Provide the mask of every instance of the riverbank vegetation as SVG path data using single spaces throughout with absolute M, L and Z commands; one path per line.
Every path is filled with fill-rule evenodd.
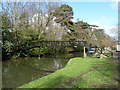
M 31 77 L 29 77 L 29 83 L 24 85 L 23 83 L 18 85 L 23 85 L 17 88 L 105 88 L 114 87 L 116 88 L 118 83 L 114 79 L 113 81 L 113 76 L 117 74 L 115 68 L 116 70 L 117 65 L 112 58 L 111 53 L 107 52 L 104 52 L 105 47 L 110 50 L 112 49 L 116 49 L 115 44 L 116 46 L 116 41 L 105 33 L 104 29 L 100 28 L 96 25 L 92 25 L 79 19 L 75 20 L 73 19 L 74 12 L 72 7 L 64 3 L 58 2 L 46 2 L 48 1 L 40 2 L 11 2 L 11 0 L 7 2 L 1 2 L 0 5 L 2 7 L 2 11 L 0 11 L 0 20 L 1 20 L 0 24 L 2 27 L 2 40 L 0 43 L 2 46 L 2 59 L 3 61 L 15 58 L 24 57 L 38 57 L 38 55 L 42 56 L 53 55 L 56 57 L 58 57 L 56 54 L 64 55 L 70 53 L 76 52 L 80 52 L 78 57 L 72 58 L 67 64 L 67 61 L 63 60 L 67 65 L 63 68 L 59 61 L 62 59 L 57 59 L 53 60 L 52 64 L 49 64 L 50 60 L 49 58 L 43 59 L 47 64 L 40 63 L 40 59 L 32 60 L 34 59 L 26 60 L 26 63 L 30 62 L 30 64 L 34 63 L 33 67 L 25 65 L 25 60 L 21 59 L 22 63 L 18 62 L 11 68 L 9 62 L 3 70 L 4 76 L 6 73 L 5 80 L 5 84 L 10 82 L 11 80 L 15 80 L 13 77 L 10 77 L 11 70 L 12 69 L 20 73 L 12 74 L 18 78 L 18 75 L 20 78 L 15 81 L 18 82 L 21 78 L 26 83 L 21 76 L 26 74 L 26 69 L 29 76 L 30 67 L 34 71 L 35 69 L 34 67 L 37 67 L 36 71 L 42 73 L 43 77 L 36 80 L 32 76 L 34 72 L 31 73 Z M 49 47 L 49 45 L 43 45 L 39 41 L 60 41 L 59 46 L 57 47 Z M 50 66 L 54 68 L 53 65 L 56 65 L 54 70 L 58 70 L 53 73 L 47 72 L 50 70 L 47 70 L 46 75 L 39 71 L 42 70 L 46 66 Z M 72 43 L 68 43 L 73 47 L 62 47 L 61 41 L 73 41 Z M 76 46 L 74 41 L 81 41 L 86 41 L 88 45 L 86 46 L 81 43 Z M 81 57 L 85 56 L 87 51 L 91 51 L 92 47 L 94 49 L 93 52 L 88 54 L 88 57 L 83 58 Z M 23 74 L 17 69 L 24 70 Z M 34 76 L 40 77 L 39 73 Z M 101 54 L 103 49 L 104 56 Z M 37 41 L 37 44 L 34 48 L 34 45 Z M 51 45 L 56 46 L 52 42 Z M 95 58 L 91 58 L 96 54 Z M 19 63 L 20 67 L 16 65 Z M 32 48 L 26 48 L 30 46 Z M 96 51 L 100 51 L 97 54 Z M 67 55 L 66 58 L 70 58 Z M 42 69 L 38 69 L 43 66 Z M 101 60 L 99 58 L 102 56 Z M 23 64 L 25 66 L 20 66 Z M 94 44 L 94 46 L 90 46 Z M 31 80 L 35 80 L 31 82 Z M 103 57 L 108 56 L 105 58 Z
M 41 41 L 87 41 L 88 43 L 92 43 L 102 47 L 112 47 L 114 43 L 112 43 L 111 37 L 110 37 L 106 34 L 105 33 L 103 29 L 97 28 L 99 27 L 95 25 L 91 25 L 86 22 L 77 20 L 76 22 L 73 22 L 74 17 L 73 19 L 74 12 L 71 6 L 64 4 L 60 2 L 23 2 L 25 3 L 19 2 L 8 2 L 2 3 L 1 1 L 1 5 L 3 10 L 4 11 L 0 12 L 2 22 L 0 23 L 2 26 L 2 39 L 3 37 L 2 44 L 2 55 L 3 60 L 13 58 L 28 56 L 38 56 L 38 48 L 34 48 L 29 50 L 21 50 L 23 49 L 30 44 L 34 42 Z M 41 47 L 40 49 L 41 53 L 41 57 L 43 55 L 50 54 L 54 54 L 56 49 L 60 53 L 64 52 L 68 52 L 68 48 L 58 48 L 60 49 L 52 48 L 47 48 Z
M 87 57 L 88 58 L 83 58 L 75 57 L 77 58 L 72 58 L 68 63 L 65 68 L 59 70 L 53 73 L 38 79 L 22 86 L 18 87 L 19 88 L 110 88 L 111 86 L 115 88 L 117 88 L 118 83 L 114 80 L 113 81 L 113 76 L 117 75 L 117 73 L 115 73 L 115 68 L 116 70 L 117 65 L 112 59 L 111 57 L 104 59 L 106 58 L 101 59 L 97 58 L 93 58 Z

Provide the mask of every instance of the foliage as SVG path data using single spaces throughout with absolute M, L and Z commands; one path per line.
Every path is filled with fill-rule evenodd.
M 39 48 L 32 48 L 34 49 L 30 49 L 28 52 L 29 54 L 27 55 L 32 56 L 37 56 L 38 58 L 39 52 Z M 45 53 L 45 52 L 44 48 L 40 47 L 40 55 L 44 55 Z
M 11 58 L 12 53 L 12 49 L 14 46 L 14 41 L 13 43 L 14 40 L 13 35 L 14 37 L 14 33 L 11 32 L 12 23 L 10 22 L 9 18 L 8 18 L 6 13 L 2 13 L 2 39 L 3 37 L 2 44 L 2 54 L 4 55 L 3 58 L 7 59 Z M 13 39 L 12 40 L 12 38 L 13 38 Z M 7 57 L 6 58 L 6 56 L 7 56 Z
M 73 11 L 71 6 L 64 4 L 63 3 L 60 7 L 56 8 L 54 13 L 52 14 L 56 17 L 55 22 L 60 24 L 61 25 L 61 29 L 62 29 L 62 26 L 66 26 L 69 21 L 74 17 L 72 17 L 73 15 Z M 60 36 L 60 41 L 62 38 L 62 31 L 60 30 L 59 34 Z
M 4 9 L 2 13 L 0 13 L 2 18 L 2 39 L 3 37 L 2 46 L 3 58 L 6 57 L 10 58 L 13 57 L 33 56 L 37 56 L 38 54 L 38 50 L 37 48 L 29 50 L 23 50 L 32 43 L 35 42 L 43 40 L 51 41 L 55 41 L 58 40 L 58 36 L 60 36 L 60 40 L 71 41 L 75 41 L 73 40 L 80 41 L 88 41 L 88 43 L 92 43 L 97 45 L 99 46 L 106 47 L 111 46 L 114 44 L 110 42 L 112 41 L 110 37 L 106 35 L 103 29 L 97 29 L 98 26 L 94 25 L 91 25 L 86 22 L 81 21 L 73 22 L 72 21 L 74 12 L 71 6 L 64 4 L 63 4 L 60 6 L 54 3 L 45 3 L 47 2 L 41 3 L 35 3 L 27 2 L 23 4 L 25 4 L 24 6 L 21 2 L 17 3 L 14 2 L 10 3 L 9 2 L 4 5 L 5 7 L 6 8 L 2 7 Z M 57 49 L 53 48 L 43 47 L 39 50 L 41 50 L 41 55 L 50 54 L 55 54 L 56 52 L 56 50 L 61 53 L 63 53 L 69 51 L 65 48 L 61 48 Z M 46 7 L 45 10 L 41 9 L 45 7 Z M 57 22 L 57 26 L 56 24 Z M 60 27 L 61 25 L 61 29 Z
M 67 48 L 63 47 L 60 47 L 59 52 L 60 54 L 64 54 L 68 53 L 68 52 Z
M 111 52 L 107 52 L 105 53 L 101 53 L 109 57 L 110 55 L 111 57 Z
M 57 54 L 58 51 L 59 54 L 63 54 L 68 53 L 68 52 L 67 48 L 61 47 L 56 47 L 58 48 L 54 47 L 49 47 L 51 48 L 47 47 L 40 47 L 40 54 L 41 56 L 46 55 L 53 55 Z M 39 48 L 33 48 L 31 49 L 27 52 L 27 56 L 34 56 L 34 57 L 39 55 Z
M 21 2 L 8 2 L 4 3 L 1 3 L 3 11 L 1 15 L 2 19 L 2 27 L 3 45 L 2 44 L 3 51 L 2 49 L 3 54 L 3 59 L 5 59 L 4 57 L 9 57 L 9 58 L 13 57 L 14 58 L 18 57 L 27 56 L 31 54 L 35 55 L 37 54 L 36 49 L 33 53 L 30 49 L 31 52 L 29 54 L 28 50 L 24 50 L 26 46 L 27 46 L 32 43 L 43 39 L 44 38 L 43 35 L 46 28 L 49 24 L 52 18 L 52 13 L 57 6 L 57 3 L 45 2 L 44 3 L 38 2 L 40 3 L 32 2 L 25 2 L 24 4 Z M 49 15 L 45 18 L 43 18 L 44 14 L 45 14 Z M 44 10 L 39 7 L 46 7 Z M 45 53 L 40 53 L 43 54 Z M 47 7 L 46 6 L 47 4 Z M 44 11 L 45 10 L 47 11 Z
M 75 24 L 71 21 L 68 22 L 64 24 L 67 26 L 65 27 L 71 31 L 66 33 L 68 34 L 64 34 L 63 36 L 63 40 L 68 40 L 72 41 L 76 40 L 77 37 L 75 35 L 76 31 L 75 30 Z
M 63 25 L 69 21 L 71 21 L 69 20 L 73 18 L 72 15 L 73 17 L 73 12 L 72 7 L 68 6 L 70 5 L 62 4 L 61 6 L 56 9 L 54 15 L 56 18 L 55 22 L 56 20 L 56 22 L 61 24 L 62 25 Z

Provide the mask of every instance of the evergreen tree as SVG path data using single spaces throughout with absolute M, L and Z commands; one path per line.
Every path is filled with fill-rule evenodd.
M 64 26 L 73 18 L 72 15 L 73 17 L 73 12 L 72 7 L 71 7 L 68 5 L 64 4 L 59 7 L 57 8 L 56 9 L 53 15 L 56 17 L 55 21 L 61 25 L 61 29 L 62 29 L 62 26 Z M 62 37 L 62 33 L 60 29 L 60 40 L 62 39 L 61 35 Z
M 4 56 L 2 56 L 5 60 L 5 58 L 10 58 L 11 57 L 12 49 L 14 45 L 14 41 L 13 36 L 14 36 L 14 32 L 12 32 L 11 28 L 12 30 L 12 24 L 8 17 L 6 13 L 2 13 L 4 14 L 1 13 L 1 17 L 3 18 L 1 18 L 2 22 L 1 25 L 2 23 L 2 55 Z M 6 56 L 7 56 L 8 57 L 6 57 Z

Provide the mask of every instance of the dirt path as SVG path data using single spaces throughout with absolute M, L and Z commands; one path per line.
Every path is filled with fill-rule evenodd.
M 100 66 L 97 66 L 83 73 L 76 77 L 72 80 L 67 83 L 63 86 L 61 87 L 63 88 L 67 87 L 69 85 L 79 78 L 80 77 L 86 74 L 91 71 L 92 71 L 97 68 L 105 66 L 103 65 L 98 65 Z M 110 62 L 112 61 L 109 62 L 104 65 L 108 64 L 112 63 Z
M 83 73 L 76 77 L 72 80 L 67 83 L 63 86 L 61 87 L 63 88 L 67 87 L 69 85 L 79 78 L 80 77 L 88 73 L 88 72 L 92 71 L 97 68 L 105 66 L 103 65 L 98 65 L 100 66 L 97 66 Z M 115 62 L 119 64 L 120 64 L 120 59 L 119 61 L 120 56 L 118 52 L 114 51 L 113 52 L 113 59 L 114 61 Z M 113 80 L 116 78 L 114 74 L 113 79 L 110 83 L 110 87 L 114 86 L 113 85 Z M 111 62 L 104 64 L 107 65 L 105 64 L 109 64 L 113 62 L 113 61 L 109 61 Z M 118 71 L 115 71 L 115 73 L 118 73 Z M 119 69 L 120 69 L 120 68 L 119 67 Z M 117 79 L 118 79 L 118 78 L 117 77 Z M 118 84 L 118 86 L 119 86 L 119 85 Z

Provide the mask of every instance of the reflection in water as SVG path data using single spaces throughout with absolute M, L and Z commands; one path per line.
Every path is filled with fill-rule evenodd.
M 49 74 L 50 73 L 51 73 L 61 68 L 65 67 L 65 66 L 70 58 L 72 57 L 69 56 L 57 56 L 56 58 L 52 57 L 43 57 L 39 59 L 36 57 L 28 57 L 24 58 L 16 59 L 11 60 L 2 62 L 2 82 L 3 88 L 14 88 L 25 84 L 31 81 L 36 80 L 36 79 Z
M 56 69 L 57 70 L 62 68 L 61 60 L 59 58 L 58 60 L 54 59 L 55 70 Z

